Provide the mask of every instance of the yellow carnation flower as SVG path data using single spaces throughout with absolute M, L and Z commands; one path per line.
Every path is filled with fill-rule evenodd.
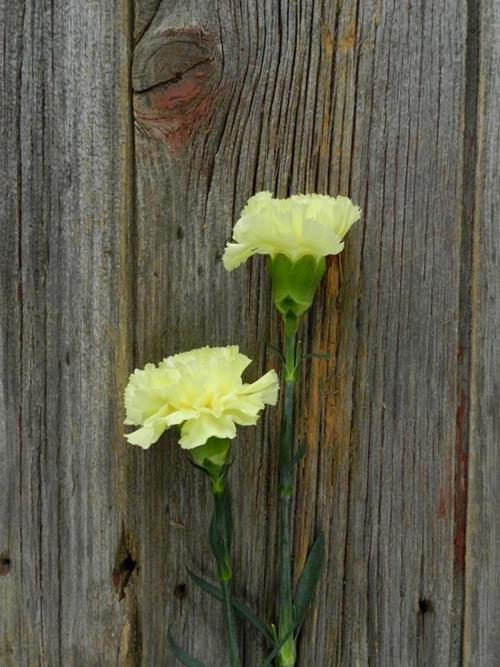
M 344 246 L 342 240 L 352 225 L 361 218 L 361 209 L 345 196 L 332 197 L 318 194 L 296 195 L 286 199 L 274 199 L 270 192 L 260 192 L 249 199 L 233 231 L 234 241 L 227 244 L 223 258 L 224 267 L 230 272 L 254 254 L 269 255 L 273 257 L 279 254 L 284 255 L 294 262 L 304 256 L 311 256 L 317 259 L 341 252 Z
M 169 426 L 180 425 L 181 431 L 180 445 L 187 450 L 204 445 L 210 437 L 233 439 L 236 435 L 236 425 L 256 425 L 260 411 L 267 405 L 276 405 L 279 383 L 276 372 L 271 370 L 253 384 L 243 384 L 241 374 L 252 361 L 240 352 L 238 346 L 222 347 L 204 347 L 168 357 L 157 365 L 147 364 L 143 370 L 136 370 L 131 375 L 125 391 L 126 424 L 142 426 L 135 431 L 125 436 L 130 443 L 149 448 Z

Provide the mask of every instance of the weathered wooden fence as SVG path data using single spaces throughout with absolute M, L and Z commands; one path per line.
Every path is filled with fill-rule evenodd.
M 254 191 L 348 193 L 364 208 L 363 220 L 349 236 L 341 261 L 333 260 L 302 339 L 309 349 L 332 354 L 305 371 L 299 427 L 308 452 L 299 472 L 296 508 L 296 564 L 301 565 L 316 529 L 325 528 L 327 541 L 326 571 L 299 649 L 302 667 L 500 665 L 500 348 L 500 0 L 247 0 L 106 0 L 0 0 L 1 142 L 0 553 L 0 667 L 175 665 L 165 645 L 168 623 L 188 650 L 214 667 L 222 666 L 220 610 L 187 582 L 184 563 L 210 574 L 206 540 L 208 489 L 169 436 L 146 453 L 125 444 L 121 392 L 132 368 L 195 345 L 234 342 L 257 361 L 254 373 L 278 364 L 265 344 L 280 336 L 262 261 L 228 276 L 221 267 L 221 253 L 242 204 Z M 260 427 L 242 435 L 232 476 L 239 523 L 236 542 L 237 591 L 269 620 L 274 610 L 276 538 L 275 439 L 279 413 L 270 409 Z M 264 649 L 250 629 L 240 635 L 247 667 L 257 666 Z

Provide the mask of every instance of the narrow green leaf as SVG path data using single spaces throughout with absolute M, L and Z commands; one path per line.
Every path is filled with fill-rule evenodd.
M 241 617 L 251 623 L 272 646 L 274 644 L 274 640 L 265 623 L 259 619 L 247 605 L 233 597 L 231 601 L 235 610 L 239 615 Z
M 275 641 L 264 622 L 260 620 L 246 604 L 232 597 L 231 602 L 236 612 L 244 619 L 251 623 L 268 641 L 271 645 L 275 645 Z M 192 580 L 199 588 L 219 601 L 223 601 L 223 594 L 221 588 L 203 579 L 194 573 L 188 568 L 186 568 L 188 573 Z
M 272 662 L 279 654 L 281 650 L 288 640 L 292 635 L 294 633 L 295 627 L 292 627 L 284 636 L 282 640 L 275 646 L 271 652 L 265 659 L 261 664 L 261 667 L 266 667 L 272 664 Z
M 313 598 L 321 573 L 324 557 L 324 537 L 323 532 L 320 532 L 317 537 L 310 551 L 306 562 L 298 582 L 296 592 L 294 603 L 295 613 L 295 627 L 300 626 L 305 615 L 306 610 Z
M 189 456 L 188 459 L 188 463 L 194 467 L 195 468 L 201 471 L 206 475 L 209 476 L 209 474 L 207 470 L 193 461 Z
M 332 355 L 328 353 L 316 353 L 312 352 L 305 355 L 301 358 L 299 363 L 301 363 L 304 361 L 308 359 L 319 359 L 324 360 L 333 358 L 332 357 Z
M 276 345 L 272 343 L 267 341 L 266 343 L 267 347 L 268 347 L 275 352 L 278 356 L 283 365 L 285 364 L 285 360 L 283 355 L 280 350 Z
M 205 664 L 196 659 L 189 656 L 176 642 L 173 637 L 171 632 L 171 628 L 169 627 L 167 635 L 169 647 L 172 653 L 181 663 L 187 667 L 206 667 Z
M 223 601 L 223 593 L 220 587 L 211 583 L 197 575 L 193 571 L 188 568 L 186 568 L 187 571 L 194 584 L 198 586 L 202 590 L 210 595 L 219 601 Z

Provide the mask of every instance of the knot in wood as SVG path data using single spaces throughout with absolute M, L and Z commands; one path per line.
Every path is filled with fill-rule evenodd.
M 192 28 L 179 30 L 168 30 L 153 34 L 146 33 L 135 49 L 132 73 L 132 84 L 134 96 L 134 112 L 136 121 L 145 132 L 178 148 L 182 146 L 193 131 L 209 113 L 217 81 L 220 79 L 221 65 L 220 55 L 213 38 L 199 30 Z

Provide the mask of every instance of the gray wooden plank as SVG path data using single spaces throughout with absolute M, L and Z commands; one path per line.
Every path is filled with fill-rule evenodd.
M 350 236 L 343 259 L 331 261 L 326 281 L 303 336 L 309 349 L 334 352 L 329 364 L 317 361 L 305 372 L 300 429 L 309 449 L 300 474 L 296 513 L 296 561 L 300 566 L 317 527 L 327 531 L 327 570 L 300 648 L 301 664 L 334 665 L 454 664 L 460 654 L 460 625 L 455 624 L 457 585 L 464 573 L 455 558 L 456 419 L 458 404 L 462 177 L 467 23 L 464 3 L 443 1 L 434 5 L 382 2 L 237 3 L 226 0 L 207 12 L 195 3 L 165 2 L 135 49 L 135 69 L 143 71 L 161 33 L 169 41 L 182 37 L 194 44 L 185 62 L 195 63 L 199 48 L 209 43 L 212 70 L 199 69 L 200 87 L 193 87 L 189 72 L 173 84 L 162 78 L 166 62 L 172 62 L 168 47 L 149 71 L 151 90 L 136 89 L 137 225 L 136 364 L 196 345 L 233 341 L 258 360 L 259 370 L 277 364 L 263 345 L 279 336 L 262 261 L 227 277 L 220 266 L 220 253 L 244 200 L 257 189 L 269 188 L 281 195 L 298 191 L 350 192 L 365 210 L 363 222 Z M 189 468 L 170 435 L 145 455 L 140 479 L 146 490 L 141 505 L 130 518 L 142 548 L 143 660 L 149 665 L 165 659 L 165 645 L 156 628 L 174 620 L 176 635 L 190 651 L 214 665 L 220 663 L 221 627 L 215 606 L 189 587 L 179 599 L 186 561 L 209 571 L 205 536 L 208 489 Z M 270 413 L 262 429 L 242 435 L 233 475 L 238 525 L 235 554 L 238 588 L 269 619 L 274 607 L 275 513 L 275 461 L 272 455 L 279 415 Z M 261 652 L 251 633 L 242 638 L 246 665 L 256 665 Z
M 19 340 L 21 325 L 18 301 L 20 297 L 18 273 L 19 250 L 17 210 L 18 206 L 19 168 L 17 123 L 19 115 L 18 74 L 20 62 L 20 45 L 19 40 L 24 14 L 20 5 L 16 11 L 7 12 L 3 2 L 0 6 L 0 18 L 2 47 L 0 52 L 2 91 L 0 98 L 0 110 L 4 125 L 9 131 L 0 132 L 2 163 L 0 171 L 0 182 L 2 197 L 0 260 L 0 322 L 2 342 L 0 346 L 0 455 L 3 463 L 0 475 L 0 589 L 1 593 L 0 660 L 9 667 L 15 664 L 18 653 L 19 597 L 21 577 L 19 569 L 15 565 L 15 557 L 19 552 L 21 505 L 19 501 L 20 483 L 18 476 L 20 454 L 18 428 L 18 395 L 20 388 L 19 372 L 20 358 Z
M 383 3 L 379 11 L 362 10 L 362 21 L 373 48 L 360 60 L 352 185 L 363 193 L 366 224 L 359 256 L 358 311 L 346 332 L 341 351 L 348 357 L 353 348 L 352 422 L 351 459 L 344 482 L 349 486 L 341 638 L 337 664 L 452 664 L 453 645 L 461 640 L 452 635 L 454 580 L 455 424 L 457 408 L 457 374 L 462 184 L 462 111 L 464 99 L 465 33 L 463 6 L 445 2 L 432 6 Z
M 2 3 L 2 94 L 3 148 L 0 175 L 6 208 L 2 208 L 2 316 L 2 386 L 0 424 L 2 455 L 0 525 L 0 551 L 10 559 L 9 573 L 0 578 L 0 665 L 115 665 L 126 616 L 113 587 L 112 575 L 121 529 L 119 478 L 123 412 L 121 402 L 130 317 L 128 311 L 130 278 L 128 252 L 131 187 L 131 121 L 128 96 L 128 64 L 131 56 L 128 3 Z
M 470 412 L 468 436 L 468 459 L 469 465 L 466 558 L 466 599 L 464 642 L 464 665 L 496 666 L 500 660 L 500 640 L 496 629 L 500 620 L 500 598 L 498 585 L 500 561 L 500 531 L 498 525 L 500 502 L 500 423 L 498 407 L 500 396 L 500 350 L 498 342 L 500 327 L 500 244 L 498 235 L 500 214 L 500 174 L 498 164 L 500 148 L 500 116 L 498 106 L 500 91 L 500 7 L 497 1 L 481 2 L 479 14 L 479 49 L 478 56 L 479 92 L 477 108 L 477 159 L 474 164 L 477 193 L 473 203 L 472 234 L 472 271 L 471 294 L 472 310 L 470 396 Z

